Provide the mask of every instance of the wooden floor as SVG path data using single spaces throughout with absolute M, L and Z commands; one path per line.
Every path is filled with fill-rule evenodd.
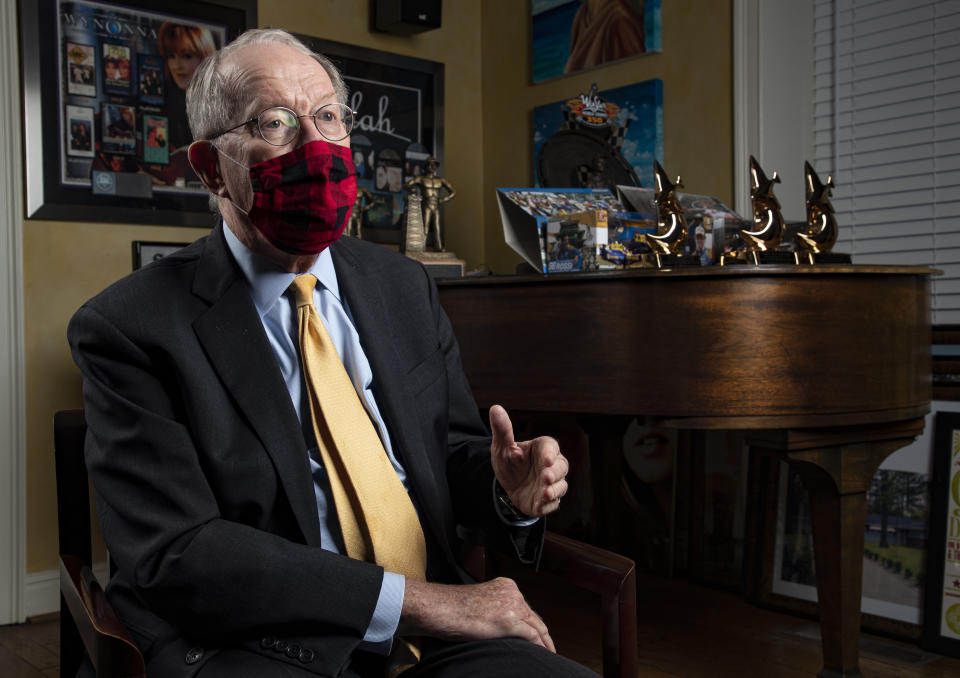
M 755 607 L 735 594 L 680 581 L 640 573 L 637 580 L 638 612 L 639 677 L 646 678 L 812 678 L 822 669 L 819 628 L 815 621 Z M 545 618 L 559 652 L 600 672 L 601 648 L 597 597 L 568 587 L 561 581 L 537 575 L 542 581 L 533 584 L 528 574 L 511 570 L 532 606 Z M 860 670 L 865 678 L 960 677 L 960 660 L 922 652 L 917 646 L 864 634 L 861 640 Z
M 640 678 L 723 678 L 728 677 L 811 678 L 821 669 L 821 655 L 815 622 L 754 607 L 733 594 L 703 587 L 680 580 L 670 580 L 641 574 L 638 579 L 639 640 Z M 532 606 L 544 616 L 560 652 L 598 671 L 602 666 L 597 601 L 591 594 L 567 588 L 563 583 L 541 574 L 536 582 L 526 573 L 513 571 Z M 58 626 L 55 617 L 22 625 L 0 627 L 0 678 L 48 678 L 58 676 Z M 920 651 L 917 646 L 864 635 L 861 646 L 861 670 L 865 678 L 960 677 L 960 659 L 945 658 Z
M 4 678 L 56 678 L 59 674 L 59 628 L 57 615 L 48 615 L 22 625 L 0 626 L 0 675 Z

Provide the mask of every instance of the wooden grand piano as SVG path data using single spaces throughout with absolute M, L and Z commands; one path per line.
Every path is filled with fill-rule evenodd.
M 820 676 L 857 676 L 866 494 L 877 466 L 889 454 L 912 441 L 922 430 L 931 395 L 929 278 L 935 270 L 915 267 L 839 265 L 795 266 L 745 266 L 660 270 L 645 269 L 609 273 L 467 279 L 440 283 L 440 299 L 458 337 L 465 369 L 481 408 L 498 402 L 508 409 L 588 415 L 592 462 L 609 480 L 619 467 L 620 446 L 618 421 L 629 415 L 651 415 L 674 427 L 695 429 L 746 429 L 752 450 L 773 451 L 800 471 L 811 498 L 824 667 Z

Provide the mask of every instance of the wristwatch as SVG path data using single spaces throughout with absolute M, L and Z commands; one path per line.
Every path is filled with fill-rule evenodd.
M 498 500 L 504 513 L 515 521 L 528 521 L 533 518 L 519 510 L 512 502 L 499 481 L 495 481 L 495 493 Z

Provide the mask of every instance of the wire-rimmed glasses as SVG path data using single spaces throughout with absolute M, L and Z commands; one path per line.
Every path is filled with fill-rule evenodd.
M 284 146 L 296 139 L 300 131 L 300 118 L 312 118 L 319 133 L 326 139 L 333 142 L 342 140 L 350 134 L 354 125 L 356 114 L 350 107 L 341 103 L 331 103 L 320 107 L 312 115 L 298 115 L 289 108 L 278 106 L 267 108 L 256 116 L 213 136 L 211 140 L 255 122 L 259 133 L 266 142 L 276 146 Z

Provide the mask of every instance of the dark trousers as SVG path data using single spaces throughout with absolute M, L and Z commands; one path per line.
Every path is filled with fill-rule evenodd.
M 422 659 L 416 666 L 401 674 L 401 678 L 488 678 L 492 677 L 521 678 L 597 678 L 595 673 L 572 661 L 520 639 L 506 638 L 452 644 L 436 643 L 425 645 Z M 316 678 L 316 674 L 282 662 L 272 660 L 268 657 L 240 650 L 223 650 L 209 660 L 196 678 Z M 345 678 L 382 678 L 382 663 L 376 671 L 377 661 L 356 661 L 341 675 Z

